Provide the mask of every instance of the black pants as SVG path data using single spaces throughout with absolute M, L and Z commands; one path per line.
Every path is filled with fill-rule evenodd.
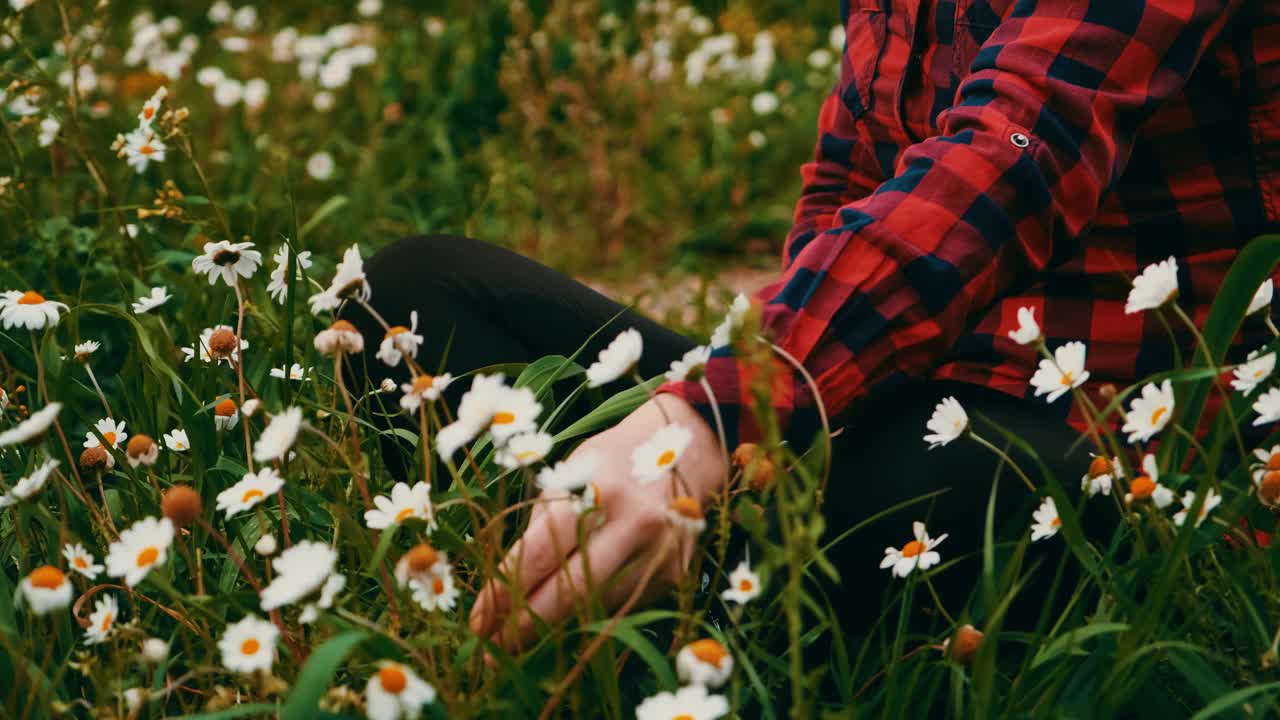
M 1059 479 L 1069 484 L 1082 475 L 1090 459 L 1083 445 L 1069 453 L 1079 434 L 1052 416 L 1041 401 L 1022 400 L 979 386 L 950 382 L 921 382 L 881 401 L 871 416 L 837 418 L 846 429 L 834 442 L 832 475 L 825 503 L 829 539 L 888 507 L 937 490 L 947 491 L 929 502 L 912 505 L 850 535 L 833 549 L 833 561 L 843 577 L 838 592 L 828 592 L 849 633 L 874 620 L 882 605 L 884 590 L 899 581 L 878 567 L 887 545 L 902 546 L 911 539 L 911 521 L 926 520 L 931 534 L 950 533 L 939 549 L 945 560 L 966 556 L 964 561 L 940 575 L 937 585 L 952 613 L 958 612 L 981 575 L 980 551 L 987 502 L 999 462 L 992 452 L 966 440 L 930 452 L 922 439 L 926 422 L 940 398 L 954 395 L 973 416 L 980 414 L 1025 438 Z M 547 354 L 572 354 L 589 337 L 621 312 L 620 316 L 588 346 L 581 359 L 585 365 L 621 330 L 633 326 L 645 337 L 640 372 L 647 378 L 665 371 L 670 362 L 695 345 L 694 341 L 629 310 L 574 280 L 526 258 L 490 244 L 452 235 L 404 238 L 380 251 L 366 263 L 374 307 L 392 324 L 408 322 L 410 312 L 416 309 L 425 341 L 419 361 L 428 371 L 440 369 L 440 353 L 450 344 L 444 368 L 455 374 L 499 363 L 532 361 Z M 999 528 L 1001 537 L 1018 538 L 1029 532 L 1030 511 L 1038 502 L 1011 472 L 1001 474 L 996 518 L 1011 518 Z M 366 365 L 375 383 L 385 376 L 404 382 L 405 368 L 388 368 L 372 356 L 383 331 L 358 308 L 347 315 L 366 335 Z M 468 383 L 458 383 L 451 394 L 454 403 Z M 406 473 L 389 454 L 393 473 Z M 1042 604 L 1033 596 L 1029 607 L 1034 611 Z M 1051 562 L 1040 575 L 1052 575 Z

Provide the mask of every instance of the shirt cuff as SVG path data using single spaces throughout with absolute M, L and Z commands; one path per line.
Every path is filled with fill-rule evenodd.
M 658 388 L 657 392 L 675 395 L 689 403 L 714 431 L 717 427 L 716 410 L 723 425 L 727 450 L 731 452 L 741 443 L 758 443 L 765 440 L 770 423 L 776 422 L 779 434 L 790 445 L 793 452 L 801 454 L 809 448 L 821 424 L 811 391 L 803 376 L 788 363 L 773 355 L 770 368 L 748 367 L 732 356 L 730 348 L 719 348 L 705 365 L 704 380 L 669 381 Z M 756 377 L 766 371 L 769 377 L 767 386 Z M 759 408 L 773 417 L 757 417 Z

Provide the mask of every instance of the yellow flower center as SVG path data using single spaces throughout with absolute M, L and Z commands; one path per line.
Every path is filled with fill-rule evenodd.
M 404 508 L 397 513 L 395 517 L 395 522 L 400 522 L 414 515 L 414 508 Z
M 1269 471 L 1273 471 L 1280 470 L 1280 453 L 1275 453 L 1270 456 L 1266 464 L 1266 469 Z
M 153 147 L 149 144 L 144 144 L 139 148 L 139 152 L 144 155 L 151 156 L 155 151 Z
M 673 463 L 676 457 L 674 450 L 668 449 L 663 452 L 659 457 L 656 464 L 660 467 L 665 467 Z
M 242 654 L 247 656 L 256 654 L 260 650 L 261 646 L 260 642 L 255 638 L 248 638 L 241 643 L 240 650 Z
M 29 579 L 32 586 L 47 589 L 55 589 L 63 585 L 65 581 L 65 576 L 58 568 L 47 565 L 36 569 L 30 574 Z
M 395 326 L 388 329 L 385 335 L 387 339 L 409 332 L 409 328 L 402 326 Z
M 89 563 L 82 557 L 78 556 L 73 559 L 73 564 L 77 567 L 83 569 L 87 569 Z
M 15 302 L 22 305 L 37 305 L 46 302 L 45 297 L 34 291 L 27 291 Z
M 728 654 L 727 650 L 717 641 L 713 639 L 708 638 L 695 641 L 689 645 L 690 652 L 700 661 L 713 665 L 719 668 L 722 661 Z
M 215 406 L 214 411 L 216 416 L 229 417 L 235 414 L 236 410 L 236 404 L 231 398 L 225 398 Z
M 1061 524 L 1061 518 L 1056 515 L 1050 523 L 1050 527 L 1059 527 Z
M 434 379 L 431 375 L 422 374 L 414 378 L 412 384 L 412 390 L 416 393 L 422 393 L 427 391 L 433 387 Z
M 524 463 L 536 460 L 542 456 L 539 452 L 531 450 L 527 450 L 517 453 L 515 456 L 516 460 L 522 463 Z
M 750 592 L 754 587 L 753 582 L 748 578 L 742 578 L 738 584 L 738 589 L 742 592 Z
M 1062 376 L 1060 381 L 1063 386 L 1070 386 L 1074 380 L 1073 374 L 1069 372 L 1065 372 Z
M 242 496 L 241 503 L 247 503 L 257 498 L 264 497 L 264 491 L 254 488 L 246 491 Z
M 143 111 L 143 115 L 144 119 L 149 120 L 153 118 L 155 110 L 153 107 L 145 106 Z
M 445 585 L 442 579 L 438 578 L 433 578 L 432 589 L 434 594 L 438 595 L 442 594 L 445 590 Z
M 385 691 L 394 694 L 398 694 L 404 690 L 407 685 L 407 676 L 398 666 L 392 665 L 386 665 L 378 670 L 379 681 Z
M 1090 478 L 1111 474 L 1113 470 L 1112 463 L 1106 457 L 1096 456 L 1091 462 L 1088 470 Z
M 136 558 L 136 565 L 140 567 L 147 567 L 156 562 L 159 555 L 159 551 L 157 547 L 153 546 L 148 546 L 139 553 Z
M 115 432 L 104 432 L 103 436 L 107 443 L 114 446 L 116 443 L 116 437 L 117 437 Z
M 1135 500 L 1146 500 L 1151 498 L 1156 487 L 1155 483 L 1149 476 L 1143 475 L 1134 479 L 1130 486 L 1130 493 Z
M 514 423 L 515 419 L 515 415 L 508 411 L 500 411 L 495 413 L 493 417 L 492 424 L 497 425 L 502 425 Z
M 1151 416 L 1151 422 L 1154 426 L 1169 408 L 1161 406 L 1154 411 Z
M 916 557 L 925 551 L 925 545 L 919 541 L 913 540 L 906 544 L 901 551 L 901 555 L 906 558 Z
M 101 632 L 106 633 L 110 628 L 114 617 L 112 613 L 108 612 L 105 616 L 101 624 Z
M 673 717 L 673 720 L 695 720 L 694 716 L 686 713 L 685 714 L 681 714 Z
M 693 519 L 701 519 L 703 515 L 700 504 L 696 499 L 686 496 L 681 496 L 672 500 L 670 504 L 671 509 L 678 514 L 686 518 Z

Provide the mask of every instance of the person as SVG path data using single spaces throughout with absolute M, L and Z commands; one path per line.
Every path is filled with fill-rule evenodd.
M 1146 265 L 1172 257 L 1177 266 L 1179 307 L 1201 320 L 1240 246 L 1280 222 L 1280 0 L 1038 0 L 844 0 L 840 7 L 847 39 L 838 85 L 822 106 L 814 159 L 802 168 L 803 188 L 783 251 L 781 275 L 756 295 L 766 336 L 799 361 L 816 382 L 816 396 L 802 375 L 779 358 L 773 403 L 790 441 L 808 444 L 821 402 L 839 427 L 825 507 L 832 537 L 875 513 L 917 496 L 942 493 L 858 530 L 833 555 L 849 586 L 883 588 L 895 581 L 878 567 L 885 545 L 909 540 L 910 521 L 926 516 L 962 562 L 944 576 L 976 577 L 984 512 L 998 460 L 972 442 L 927 451 L 924 423 L 942 397 L 955 397 L 969 412 L 1016 431 L 1060 480 L 1081 476 L 1090 461 L 1079 435 L 1086 420 L 1069 398 L 1046 403 L 1029 383 L 1039 361 L 1033 348 L 1013 341 L 1020 308 L 1031 308 L 1051 349 L 1075 340 L 1086 344 L 1089 379 L 1081 389 L 1098 404 L 1104 385 L 1124 386 L 1172 365 L 1177 350 L 1157 314 L 1125 312 L 1132 280 Z M 448 369 L 455 372 L 573 351 L 601 328 L 583 355 L 589 359 L 622 328 L 635 327 L 644 337 L 643 376 L 656 376 L 695 343 L 542 266 L 492 245 L 453 236 L 402 239 L 377 253 L 366 265 L 378 312 L 393 320 L 418 310 L 427 355 L 449 343 Z M 585 556 L 594 575 L 605 577 L 654 551 L 667 498 L 630 482 L 630 451 L 669 420 L 690 428 L 694 438 L 679 462 L 680 476 L 705 498 L 728 476 L 712 418 L 713 402 L 724 422 L 729 447 L 758 438 L 760 430 L 743 404 L 743 370 L 727 346 L 715 350 L 702 383 L 674 382 L 618 424 L 583 443 L 604 460 L 596 475 L 606 519 L 584 547 L 574 547 L 573 516 L 562 503 L 539 505 L 505 566 L 528 592 L 529 610 L 550 623 L 570 616 L 582 582 L 561 583 L 563 563 L 580 580 Z M 472 629 L 516 649 L 537 635 L 528 611 L 511 618 L 511 604 L 498 583 L 479 595 L 471 614 Z M 684 572 L 687 557 L 671 556 L 639 592 L 657 598 Z M 881 594 L 863 591 L 840 599 L 848 617 L 873 619 Z M 1039 500 L 1001 479 L 1001 513 Z M 638 570 L 610 586 L 606 601 L 615 607 L 638 588 Z M 1258 348 L 1266 336 L 1253 320 L 1239 345 Z M 374 340 L 382 330 L 356 312 L 351 318 Z M 1188 332 L 1173 328 L 1183 352 L 1192 344 Z M 370 372 L 397 373 L 369 358 Z

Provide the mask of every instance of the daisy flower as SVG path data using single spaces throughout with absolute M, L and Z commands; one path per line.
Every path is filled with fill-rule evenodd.
M 130 439 L 125 448 L 126 459 L 130 467 L 151 466 L 155 464 L 158 459 L 159 447 L 152 438 L 144 434 L 137 434 Z
M 512 436 L 508 441 L 505 446 L 496 453 L 495 458 L 498 463 L 505 468 L 512 469 L 529 465 L 543 461 L 552 450 L 553 439 L 550 434 L 543 432 L 530 432 Z
M 1033 542 L 1048 538 L 1056 535 L 1060 528 L 1061 522 L 1054 499 L 1046 496 L 1038 508 L 1033 514 L 1033 519 L 1031 539 Z
M 1178 294 L 1177 262 L 1173 256 L 1163 261 L 1147 266 L 1135 280 L 1126 302 L 1125 313 L 1131 314 L 1160 307 L 1175 299 Z
M 1222 496 L 1211 487 L 1207 492 L 1204 502 L 1193 525 L 1199 527 L 1207 517 L 1208 513 L 1218 506 L 1222 501 Z M 1186 522 L 1190 510 L 1195 504 L 1197 497 L 1196 493 L 1192 491 L 1187 491 L 1182 498 L 1183 509 L 1173 515 L 1173 522 L 1180 527 Z
M 1142 388 L 1141 395 L 1132 401 L 1122 429 L 1122 433 L 1128 433 L 1128 443 L 1146 442 L 1167 426 L 1173 414 L 1175 402 L 1171 381 L 1166 379 L 1159 387 L 1150 382 Z M 1262 395 L 1258 402 L 1262 402 L 1266 395 Z
M 733 332 L 741 326 L 746 314 L 750 308 L 750 302 L 746 295 L 739 293 L 735 298 L 726 316 L 713 332 L 710 343 L 711 348 L 727 347 L 731 344 Z
M 733 658 L 722 644 L 715 639 L 704 638 L 685 645 L 677 655 L 676 662 L 677 671 L 681 682 L 693 685 L 700 685 L 710 688 L 718 688 L 725 684 L 732 673 L 734 666 Z
M 161 105 L 167 94 L 167 88 L 163 86 L 157 88 L 151 97 L 144 103 L 143 107 L 138 116 L 139 122 L 139 127 L 145 127 L 149 128 L 156 117 L 158 116 Z
M 34 570 L 22 580 L 20 587 L 25 600 L 35 614 L 43 615 L 49 612 L 67 607 L 71 603 L 73 589 L 68 577 L 59 569 L 50 565 L 45 565 Z
M 104 569 L 102 565 L 96 564 L 94 556 L 81 544 L 68 544 L 63 546 L 63 555 L 72 570 L 91 580 L 95 579 Z
M 1124 479 L 1123 469 L 1118 458 L 1109 459 L 1104 456 L 1094 455 L 1086 474 L 1082 477 L 1081 490 L 1091 497 L 1101 494 L 1111 494 L 1113 480 Z
M 414 377 L 411 382 L 402 384 L 400 388 L 403 393 L 400 403 L 402 408 L 407 411 L 414 412 L 418 410 L 424 402 L 433 402 L 439 399 L 442 393 L 447 389 L 453 378 L 448 372 L 437 376 L 419 374 Z
M 936 538 L 930 538 L 923 522 L 915 521 L 913 525 L 913 534 L 915 539 L 909 542 L 903 548 L 885 547 L 885 556 L 880 565 L 881 569 L 890 568 L 895 577 L 905 578 L 915 569 L 925 570 L 939 563 L 941 558 L 934 548 L 949 536 L 944 534 Z
M 41 465 L 36 468 L 28 475 L 19 479 L 7 492 L 0 496 L 0 508 L 14 505 L 33 496 L 43 488 L 53 471 L 59 465 L 59 461 L 54 459 L 46 459 Z
M 198 274 L 207 275 L 212 286 L 220 279 L 229 286 L 234 287 L 238 281 L 238 276 L 248 279 L 254 274 L 262 263 L 262 254 L 253 248 L 255 243 L 250 242 L 232 243 L 227 241 L 205 242 L 202 254 L 193 259 L 192 268 Z
M 189 439 L 185 430 L 179 428 L 163 434 L 163 439 L 167 448 L 175 452 L 184 452 L 190 449 Z
M 711 694 L 705 686 L 698 684 L 682 687 L 674 693 L 667 691 L 660 692 L 647 698 L 636 707 L 636 720 L 716 720 L 727 715 L 729 711 L 729 704 L 723 696 Z
M 39 147 L 48 147 L 53 144 L 56 140 L 61 127 L 61 122 L 56 118 L 51 116 L 42 119 L 39 125 L 38 141 Z
M 537 475 L 536 482 L 539 488 L 545 492 L 573 492 L 585 488 L 592 480 L 598 465 L 598 458 L 594 453 L 585 452 L 573 455 L 551 467 L 543 468 Z
M 144 173 L 151 162 L 164 162 L 167 146 L 149 127 L 140 127 L 118 139 L 121 144 L 119 155 L 126 159 L 126 164 L 140 174 Z
M 119 539 L 109 546 L 106 560 L 107 574 L 112 577 L 123 577 L 126 584 L 131 587 L 138 585 L 154 567 L 163 564 L 167 557 L 167 552 L 174 539 L 175 529 L 169 518 L 146 517 L 120 533 Z
M 1262 448 L 1254 449 L 1253 455 L 1260 461 L 1252 465 L 1252 477 L 1255 484 L 1259 484 L 1267 473 L 1280 470 L 1280 445 L 1276 445 L 1268 450 Z
M 47 300 L 40 294 L 31 290 L 25 291 L 11 290 L 0 293 L 0 322 L 6 330 L 17 327 L 34 331 L 57 325 L 61 314 L 69 308 L 63 303 Z
M 284 304 L 288 294 L 288 281 L 286 277 L 288 270 L 290 253 L 288 245 L 281 245 L 273 255 L 273 259 L 276 265 L 270 274 L 270 281 L 267 287 L 269 295 L 279 304 Z M 311 254 L 310 250 L 297 253 L 295 260 L 296 278 L 302 279 L 302 270 L 312 267 Z
M 418 314 L 416 310 L 410 312 L 411 327 L 393 326 L 387 330 L 375 356 L 390 367 L 397 367 L 405 355 L 416 359 L 418 349 L 424 340 L 423 336 L 416 334 L 418 322 Z
M 958 401 L 953 397 L 948 397 L 939 402 L 925 428 L 933 432 L 924 436 L 923 440 L 930 444 L 930 450 L 946 445 L 958 438 L 968 429 L 969 421 L 967 414 Z
M 350 354 L 363 352 L 364 346 L 364 340 L 362 334 L 348 321 L 340 319 L 332 323 L 330 327 L 317 334 L 314 339 L 314 345 L 317 350 L 326 355 L 333 355 L 339 352 L 344 352 Z
M 119 614 L 118 604 L 113 594 L 106 594 L 101 598 L 97 600 L 93 611 L 89 618 L 89 625 L 85 630 L 84 643 L 88 645 L 103 643 L 107 638 L 114 626 Z
M 214 413 L 215 429 L 220 430 L 228 430 L 232 429 L 237 425 L 239 417 L 239 410 L 234 401 L 229 397 L 225 397 L 214 406 Z
M 412 579 L 426 579 L 432 576 L 443 576 L 451 573 L 451 569 L 446 552 L 437 550 L 424 543 L 420 543 L 412 548 L 401 557 L 395 567 L 395 576 L 399 584 L 406 587 Z
M 636 479 L 645 484 L 666 478 L 678 461 L 692 439 L 692 431 L 680 425 L 671 424 L 661 428 L 648 440 L 633 450 L 632 457 L 633 474 Z
M 100 343 L 91 340 L 75 344 L 73 351 L 73 358 L 78 362 L 84 364 L 88 362 L 90 356 L 101 348 Z
M 1246 311 L 1246 315 L 1252 315 L 1264 309 L 1269 308 L 1272 302 L 1274 290 L 1272 278 L 1267 278 L 1259 287 L 1255 293 Z
M 487 427 L 495 444 L 501 446 L 512 436 L 537 430 L 536 421 L 543 408 L 529 388 L 511 388 L 504 385 L 504 376 L 499 375 L 477 375 L 468 391 L 463 396 L 458 408 L 456 421 L 442 429 L 437 436 L 437 448 L 442 458 L 447 459 L 461 446 L 470 442 Z
M 451 569 L 446 566 L 445 570 L 433 572 L 428 576 L 421 576 L 411 577 L 408 581 L 408 585 L 412 592 L 412 597 L 424 610 L 446 612 L 451 611 L 455 606 L 459 592 L 454 581 Z
M 1262 394 L 1252 405 L 1253 410 L 1260 416 L 1254 420 L 1252 425 L 1257 426 L 1280 420 L 1280 388 L 1273 387 Z M 0 437 L 0 445 L 4 444 L 2 435 Z
M 370 720 L 400 720 L 400 718 L 415 718 L 419 716 L 422 705 L 434 702 L 437 693 L 432 686 L 420 678 L 407 666 L 389 661 L 382 661 L 378 670 L 368 681 L 365 694 L 365 709 Z
M 665 513 L 668 520 L 676 530 L 692 535 L 696 535 L 702 532 L 706 526 L 705 516 L 700 503 L 695 498 L 687 496 L 680 496 L 675 498 L 669 503 Z
M 1240 391 L 1247 397 L 1274 371 L 1276 363 L 1276 356 L 1274 352 L 1269 352 L 1264 355 L 1260 355 L 1261 350 L 1256 350 L 1248 354 L 1246 362 L 1239 365 L 1233 369 L 1234 377 L 1231 382 L 1233 389 Z
M 328 577 L 320 590 L 319 596 L 315 602 L 305 604 L 299 616 L 299 623 L 308 625 L 318 619 L 320 611 L 331 608 L 337 596 L 345 587 L 347 581 L 345 575 L 336 572 Z
M 275 648 L 279 635 L 277 627 L 269 621 L 260 619 L 252 614 L 235 623 L 228 626 L 218 643 L 223 666 L 232 672 L 248 673 L 271 670 L 275 658 Z
M 209 363 L 216 361 L 231 364 L 231 358 L 235 356 L 235 352 L 227 353 L 224 357 L 215 357 L 211 350 L 211 340 L 215 334 L 225 331 L 231 333 L 234 338 L 234 328 L 228 325 L 216 325 L 202 331 L 198 343 L 193 347 L 186 347 L 180 348 L 185 355 L 184 362 L 188 362 L 197 356 L 202 362 Z M 240 354 L 249 347 L 248 341 L 240 339 L 239 350 Z
M 43 408 L 37 411 L 16 426 L 0 434 L 0 447 L 23 443 L 27 443 L 41 438 L 53 424 L 62 407 L 61 402 L 51 402 Z
M 1089 379 L 1090 373 L 1085 369 L 1086 349 L 1085 344 L 1077 341 L 1060 346 L 1055 351 L 1053 360 L 1046 358 L 1040 360 L 1038 367 L 1030 382 L 1035 388 L 1035 396 L 1048 395 L 1046 399 L 1050 404 L 1072 389 L 1080 386 Z
M 254 507 L 279 491 L 284 486 L 284 479 L 273 467 L 261 467 L 258 472 L 245 474 L 239 481 L 216 496 L 216 510 L 225 511 L 225 518 L 229 519 L 235 515 Z
M 338 553 L 326 544 L 305 540 L 295 544 L 282 552 L 273 565 L 278 575 L 261 591 L 261 606 L 264 611 L 269 611 L 295 603 L 318 590 L 333 572 Z
M 1124 499 L 1127 506 L 1135 502 L 1150 501 L 1159 509 L 1164 509 L 1173 503 L 1174 499 L 1173 491 L 1159 483 L 1159 475 L 1155 455 L 1147 453 L 1143 458 L 1142 467 L 1143 473 L 1134 478 L 1130 485 L 1130 492 L 1126 493 Z
M 293 381 L 305 381 L 314 368 L 304 368 L 300 363 L 294 363 L 286 370 L 284 366 L 270 369 L 270 376 L 279 379 L 287 379 Z
M 398 482 L 393 486 L 390 497 L 380 495 L 373 498 L 375 509 L 367 510 L 364 515 L 367 527 L 380 530 L 410 519 L 419 519 L 427 522 L 430 527 L 434 527 L 434 515 L 430 500 L 430 485 L 420 481 L 411 487 L 407 483 Z
M 135 314 L 142 314 L 150 311 L 168 302 L 172 297 L 168 292 L 167 288 L 163 287 L 152 287 L 148 295 L 140 297 L 132 304 L 132 308 Z
M 334 310 L 347 298 L 354 297 L 367 302 L 371 293 L 363 268 L 363 263 L 358 246 L 354 245 L 344 253 L 342 261 L 338 264 L 334 278 L 329 287 L 309 298 L 312 313 L 317 315 L 326 310 Z
M 730 574 L 728 579 L 729 587 L 720 593 L 724 601 L 744 605 L 757 597 L 761 593 L 762 588 L 759 576 L 754 572 L 746 561 L 742 561 Z
M 586 371 L 587 383 L 589 388 L 599 387 L 619 379 L 634 369 L 642 354 L 643 348 L 643 339 L 639 332 L 633 328 L 622 332 L 599 354 L 598 358 Z
M 114 449 L 118 448 L 120 443 L 128 439 L 128 434 L 124 432 L 126 422 L 122 421 L 118 422 L 111 418 L 103 418 L 96 423 L 95 427 L 110 448 Z M 92 432 L 86 432 L 83 447 L 87 448 L 100 446 L 99 436 Z
M 259 462 L 267 462 L 273 460 L 282 460 L 296 441 L 303 422 L 302 408 L 294 406 L 272 416 L 268 424 L 259 437 L 253 448 L 253 458 Z
M 1014 330 L 1008 332 L 1009 338 L 1020 345 L 1029 345 L 1037 343 L 1042 339 L 1042 331 L 1035 319 L 1034 312 L 1034 307 L 1022 307 L 1017 310 L 1018 327 Z
M 707 346 L 698 346 L 685 353 L 683 357 L 672 362 L 665 376 L 668 381 L 677 382 L 685 381 L 696 382 L 700 380 L 705 376 L 706 366 L 711 356 L 711 348 Z

